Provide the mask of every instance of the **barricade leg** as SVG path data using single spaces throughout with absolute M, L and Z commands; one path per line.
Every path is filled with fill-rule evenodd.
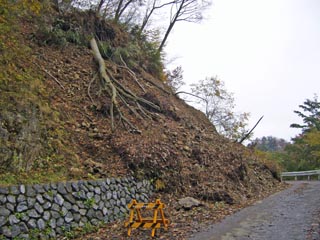
M 126 221 L 124 225 L 129 228 L 128 229 L 128 236 L 132 235 L 131 234 L 131 230 L 134 228 L 152 228 L 151 235 L 153 237 L 155 236 L 155 232 L 157 228 L 161 228 L 161 223 L 165 229 L 167 229 L 169 221 L 168 219 L 165 219 L 163 209 L 165 205 L 161 203 L 160 199 L 157 199 L 155 203 L 138 203 L 134 200 L 127 206 L 130 210 L 129 221 Z M 153 210 L 153 218 L 147 217 L 143 218 L 141 212 L 140 213 L 140 209 Z M 161 215 L 159 219 L 158 216 L 159 210 Z
M 128 236 L 132 235 L 131 234 L 131 229 L 132 229 L 130 225 L 133 221 L 134 214 L 134 210 L 132 210 L 134 209 L 130 210 L 129 224 L 128 231 Z
M 154 211 L 153 220 L 153 224 L 151 236 L 154 237 L 156 229 L 157 220 L 158 216 L 158 211 L 156 208 Z

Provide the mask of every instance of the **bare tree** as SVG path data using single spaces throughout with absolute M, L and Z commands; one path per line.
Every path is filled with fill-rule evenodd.
M 118 4 L 115 11 L 114 20 L 115 22 L 119 22 L 120 18 L 123 14 L 128 8 L 129 6 L 133 4 L 136 0 L 119 0 Z
M 148 1 L 144 15 L 140 28 L 138 32 L 140 36 L 141 34 L 149 22 L 149 21 L 151 17 L 155 11 L 164 7 L 172 4 L 176 2 L 174 1 L 170 1 L 160 4 L 160 0 L 152 0 Z
M 181 66 L 179 66 L 177 67 L 171 71 L 168 70 L 166 74 L 167 79 L 167 83 L 169 86 L 173 91 L 173 92 L 177 93 L 178 89 L 184 85 L 185 84 L 183 81 L 183 70 Z
M 230 93 L 225 89 L 224 82 L 220 80 L 215 77 L 211 77 L 204 80 L 200 80 L 198 84 L 193 84 L 191 89 L 193 94 L 197 96 L 201 99 L 200 104 L 204 105 L 206 115 L 216 128 L 219 133 L 233 140 L 237 140 L 243 136 L 247 132 L 246 128 L 249 115 L 248 113 L 242 113 L 238 114 L 234 112 L 235 105 L 233 95 L 234 94 Z
M 104 5 L 105 1 L 106 0 L 100 0 L 97 8 L 97 13 L 99 14 L 101 10 L 103 5 Z
M 75 1 L 71 0 L 51 0 L 52 5 L 59 13 L 68 11 L 73 3 Z
M 170 22 L 163 39 L 158 49 L 158 52 L 161 52 L 166 42 L 168 37 L 172 30 L 175 24 L 180 21 L 193 22 L 200 22 L 203 18 L 202 13 L 203 15 L 203 11 L 211 5 L 211 2 L 204 0 L 198 1 L 200 0 L 177 0 L 172 4 L 171 8 L 170 17 Z
M 119 22 L 120 18 L 126 13 L 131 14 L 132 12 L 130 8 L 133 4 L 138 2 L 142 0 L 86 0 L 51 0 L 55 6 L 57 6 L 60 8 L 68 4 L 69 8 L 71 6 L 78 8 L 87 9 L 95 9 L 97 15 L 101 15 L 105 18 L 113 18 L 115 22 Z

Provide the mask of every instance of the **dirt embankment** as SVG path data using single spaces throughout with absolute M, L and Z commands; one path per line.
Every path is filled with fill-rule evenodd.
M 23 174 L 32 176 L 45 175 L 58 175 L 60 180 L 131 176 L 141 179 L 148 179 L 154 183 L 157 190 L 154 197 L 161 197 L 171 210 L 170 213 L 176 224 L 172 231 L 190 226 L 186 222 L 205 222 L 214 220 L 214 215 L 205 213 L 210 210 L 232 211 L 242 204 L 252 201 L 277 188 L 279 184 L 274 170 L 254 156 L 252 151 L 219 135 L 203 113 L 191 107 L 172 93 L 163 80 L 152 75 L 148 68 L 135 63 L 129 72 L 121 61 L 117 63 L 109 57 L 105 61 L 108 73 L 112 77 L 127 90 L 142 98 L 152 102 L 160 107 L 159 112 L 145 107 L 146 116 L 139 117 L 133 112 L 142 111 L 136 106 L 131 112 L 127 106 L 128 102 L 118 101 L 123 113 L 139 130 L 134 133 L 119 122 L 119 113 L 115 115 L 116 129 L 112 133 L 110 122 L 110 97 L 101 87 L 96 64 L 88 47 L 70 41 L 58 46 L 58 42 L 43 41 L 43 29 L 47 29 L 49 35 L 54 34 L 50 29 L 55 29 L 58 23 L 66 23 L 69 19 L 63 19 L 59 16 L 51 16 L 58 19 L 51 19 L 40 24 L 30 20 L 23 23 L 21 41 L 31 49 L 29 58 L 22 60 L 20 68 L 34 73 L 37 77 L 34 87 L 29 90 L 34 91 L 41 87 L 42 91 L 32 95 L 32 102 L 36 107 L 38 116 L 47 116 L 46 121 L 39 117 L 29 124 L 36 123 L 43 128 L 44 133 L 36 136 L 40 143 L 48 145 L 37 158 L 29 156 L 30 161 Z M 13 105 L 4 119 L 4 111 L 0 112 L 1 127 L 8 140 L 6 151 L 8 156 L 19 156 L 8 158 L 8 165 L 12 165 L 12 158 L 23 162 L 27 157 L 14 142 L 18 135 L 31 149 L 35 138 L 25 136 L 22 124 L 10 124 L 12 117 L 21 110 Z M 206 202 L 208 208 L 201 208 L 197 217 L 194 212 L 188 212 L 186 219 L 183 212 L 175 211 L 175 202 L 182 196 L 190 196 Z M 108 46 L 119 51 L 128 46 L 128 34 L 117 30 L 121 26 L 110 26 L 114 35 Z M 19 101 L 29 102 L 28 98 L 20 100 L 19 94 L 13 94 L 13 88 L 5 88 L 5 93 L 12 104 Z M 9 169 L 1 169 L 0 178 L 5 179 Z M 68 33 L 62 26 L 58 32 L 64 36 Z M 228 208 L 220 208 L 218 204 L 225 205 L 231 204 Z M 40 96 L 45 103 L 40 106 L 39 102 Z M 82 22 L 90 21 L 84 16 Z M 32 133 L 38 129 L 29 128 Z M 78 24 L 77 29 L 84 26 Z M 46 124 L 50 119 L 50 125 Z M 3 106 L 9 105 L 4 102 Z
M 37 37 L 33 32 L 38 30 L 30 27 L 30 32 L 26 31 L 23 35 L 28 39 L 32 33 L 34 38 L 25 42 L 33 49 L 31 58 L 35 64 L 30 65 L 43 77 L 42 81 L 47 91 L 48 106 L 58 115 L 57 127 L 63 138 L 59 135 L 55 136 L 59 145 L 53 146 L 55 155 L 69 153 L 63 158 L 69 160 L 66 167 L 62 168 L 62 161 L 57 164 L 63 169 L 68 169 L 65 173 L 65 177 L 70 179 L 89 178 L 119 177 L 129 175 L 153 181 L 160 193 L 169 193 L 178 196 L 190 196 L 207 201 L 217 201 L 233 204 L 253 198 L 259 197 L 262 193 L 275 187 L 279 182 L 275 177 L 275 173 L 265 164 L 260 162 L 250 151 L 240 144 L 235 143 L 219 135 L 203 113 L 191 107 L 172 93 L 170 89 L 163 81 L 153 76 L 140 66 L 131 69 L 134 73 L 135 79 L 125 67 L 109 59 L 105 61 L 108 74 L 114 78 L 123 86 L 138 96 L 146 99 L 161 107 L 160 112 L 148 108 L 144 111 L 149 112 L 149 117 L 139 118 L 122 103 L 121 108 L 127 119 L 139 128 L 139 134 L 132 133 L 119 122 L 119 115 L 115 115 L 116 130 L 112 133 L 110 122 L 110 97 L 102 92 L 99 79 L 97 75 L 97 67 L 90 49 L 69 43 L 65 46 L 47 45 L 39 44 Z M 115 39 L 122 39 L 121 46 L 127 41 L 127 33 L 114 30 Z M 114 48 L 119 47 L 114 41 Z M 138 85 L 138 80 L 143 89 Z

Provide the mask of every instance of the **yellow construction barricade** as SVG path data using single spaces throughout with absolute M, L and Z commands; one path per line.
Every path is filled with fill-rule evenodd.
M 137 203 L 136 199 L 132 201 L 128 206 L 129 210 L 130 210 L 129 221 L 125 222 L 125 227 L 128 227 L 128 236 L 130 236 L 132 228 L 152 228 L 151 236 L 154 237 L 156 228 L 161 228 L 161 223 L 165 229 L 167 229 L 169 222 L 169 220 L 165 218 L 163 208 L 165 207 L 164 203 L 161 203 L 160 199 L 156 199 L 155 203 Z M 153 210 L 153 217 L 145 218 L 142 217 L 141 213 L 141 209 Z M 158 218 L 158 213 L 160 213 L 160 218 Z M 136 215 L 135 217 L 135 213 L 136 211 Z

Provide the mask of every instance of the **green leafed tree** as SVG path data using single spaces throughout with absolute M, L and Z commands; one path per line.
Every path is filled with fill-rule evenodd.
M 314 128 L 319 131 L 320 131 L 320 103 L 316 94 L 314 97 L 311 101 L 310 99 L 305 100 L 303 104 L 298 106 L 303 110 L 301 111 L 295 110 L 294 112 L 300 117 L 302 118 L 303 122 L 303 124 L 299 124 L 295 123 L 290 125 L 290 127 L 294 128 L 298 128 L 302 129 L 303 134 L 304 132 L 312 130 Z
M 303 104 L 298 106 L 303 110 L 301 111 L 294 111 L 298 116 L 302 118 L 303 124 L 296 124 L 298 123 L 291 124 L 291 127 L 295 128 L 299 128 L 303 131 L 299 135 L 292 139 L 293 143 L 286 147 L 286 151 L 290 157 L 287 160 L 286 164 L 290 170 L 301 170 L 320 169 L 320 104 L 316 94 L 313 99 L 307 99 Z
M 235 106 L 233 94 L 226 90 L 224 82 L 220 80 L 216 77 L 211 77 L 204 80 L 200 80 L 197 84 L 193 84 L 191 89 L 193 94 L 197 96 L 201 99 L 199 103 L 202 104 L 202 109 L 206 109 L 204 111 L 206 115 L 216 128 L 219 133 L 233 140 L 237 140 L 244 136 L 247 131 L 246 129 L 249 113 L 236 113 L 234 110 Z

